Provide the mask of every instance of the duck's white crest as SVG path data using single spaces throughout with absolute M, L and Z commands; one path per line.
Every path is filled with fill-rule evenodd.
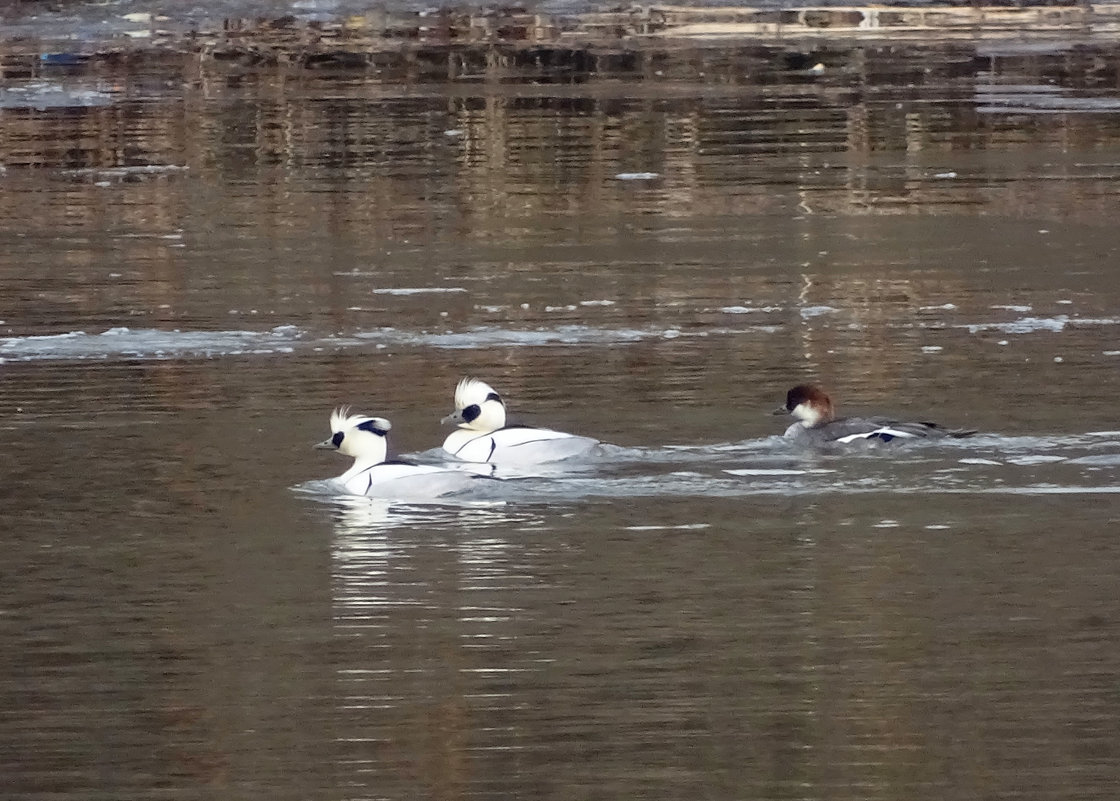
M 455 408 L 461 410 L 473 404 L 481 404 L 490 399 L 501 401 L 500 395 L 487 383 L 475 377 L 465 377 L 457 383 L 454 395 Z
M 454 395 L 455 411 L 443 418 L 442 423 L 455 423 L 459 428 L 477 432 L 487 433 L 503 428 L 506 424 L 506 409 L 501 397 L 488 383 L 473 377 L 466 377 L 458 382 Z
M 343 432 L 350 428 L 359 426 L 363 423 L 371 423 L 383 433 L 387 432 L 392 429 L 390 421 L 384 418 L 372 417 L 360 414 L 350 414 L 350 406 L 342 406 L 332 411 L 330 419 L 330 426 L 332 433 Z

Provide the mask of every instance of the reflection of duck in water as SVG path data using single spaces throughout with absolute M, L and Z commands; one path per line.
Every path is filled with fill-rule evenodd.
M 443 445 L 445 451 L 465 461 L 524 465 L 562 460 L 587 453 L 598 444 L 598 440 L 552 430 L 519 425 L 507 425 L 505 405 L 498 393 L 482 380 L 468 377 L 461 380 L 455 389 L 455 412 L 443 418 L 442 423 L 456 423 L 459 427 L 447 437 Z
M 948 429 L 931 422 L 903 422 L 884 417 L 858 417 L 836 418 L 830 396 L 815 385 L 800 385 L 788 390 L 785 405 L 775 410 L 773 414 L 791 414 L 798 421 L 788 427 L 785 436 L 810 444 L 819 445 L 834 443 L 847 444 L 856 442 L 881 443 L 909 440 L 930 440 L 965 437 L 977 432 Z
M 422 465 L 401 461 L 386 461 L 387 449 L 386 436 L 391 427 L 389 420 L 362 415 L 350 415 L 348 409 L 344 407 L 333 411 L 329 422 L 334 436 L 314 447 L 335 450 L 344 455 L 354 457 L 354 462 L 350 469 L 332 481 L 349 494 L 382 497 L 432 498 L 470 489 L 481 476 L 470 472 L 430 465 Z

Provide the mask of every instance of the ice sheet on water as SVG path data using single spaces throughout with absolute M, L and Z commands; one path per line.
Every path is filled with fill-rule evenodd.
M 108 360 L 116 358 L 136 358 L 165 359 L 200 356 L 283 353 L 291 352 L 303 335 L 295 326 L 279 326 L 266 331 L 193 331 L 115 328 L 92 334 L 81 331 L 50 335 L 0 338 L 0 360 L 30 361 L 41 360 Z
M 1037 332 L 1061 332 L 1068 326 L 1100 326 L 1120 324 L 1120 318 L 1114 317 L 1091 318 L 1085 317 L 1073 317 L 1063 314 L 1049 317 L 1026 316 L 1010 322 L 987 322 L 961 325 L 956 327 L 967 329 L 971 333 L 975 334 L 985 331 L 998 331 L 1011 334 L 1025 334 Z
M 665 330 L 597 327 L 571 324 L 529 329 L 483 326 L 457 331 L 413 331 L 390 327 L 317 337 L 295 326 L 285 325 L 262 331 L 243 330 L 203 331 L 115 328 L 98 333 L 78 331 L 42 336 L 20 336 L 0 338 L 0 361 L 149 359 L 284 354 L 300 350 L 339 350 L 355 347 L 427 347 L 445 349 L 469 349 L 495 347 L 534 347 L 564 345 L 602 345 L 623 344 L 666 337 Z
M 800 309 L 800 314 L 803 319 L 807 319 L 831 313 L 838 312 L 837 308 L 825 305 L 820 305 L 816 306 L 808 306 Z
M 1024 317 L 1008 322 L 994 322 L 970 324 L 959 326 L 974 334 L 990 330 L 1013 334 L 1023 334 L 1041 331 L 1060 332 L 1065 328 L 1070 319 L 1067 315 L 1059 315 L 1051 318 L 1037 317 Z
M 428 294 L 443 294 L 464 293 L 468 291 L 465 287 L 412 287 L 410 288 L 379 288 L 371 290 L 373 294 L 404 296 Z
M 60 84 L 42 81 L 35 81 L 25 85 L 0 88 L 0 109 L 39 109 L 95 107 L 111 105 L 114 96 L 106 92 L 85 88 L 64 87 Z

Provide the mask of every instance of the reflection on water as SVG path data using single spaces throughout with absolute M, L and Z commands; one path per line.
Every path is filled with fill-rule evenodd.
M 804 53 L 828 68 L 809 75 L 776 45 L 656 50 L 543 84 L 496 72 L 487 80 L 432 79 L 448 62 L 424 63 L 403 83 L 371 70 L 262 67 L 173 53 L 61 63 L 13 52 L 0 61 L 0 434 L 6 579 L 0 583 L 0 731 L 4 785 L 21 798 L 239 797 L 269 799 L 462 797 L 1059 798 L 1112 799 L 1117 782 L 1116 604 L 1117 346 L 1115 47 L 1051 48 L 832 44 Z M 393 419 L 395 450 L 431 459 L 456 381 L 470 373 L 495 382 L 523 420 L 611 442 L 591 459 L 499 483 L 492 494 L 420 506 L 337 497 L 322 484 L 340 465 L 312 450 L 330 410 L 343 403 Z M 792 384 L 813 378 L 829 386 L 844 413 L 881 412 L 982 430 L 982 436 L 945 445 L 849 455 L 793 451 L 768 413 Z

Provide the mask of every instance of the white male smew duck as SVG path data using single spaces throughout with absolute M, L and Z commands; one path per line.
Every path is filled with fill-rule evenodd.
M 332 481 L 348 493 L 382 498 L 406 497 L 411 498 L 435 497 L 472 489 L 483 476 L 462 470 L 397 461 L 386 461 L 387 449 L 386 435 L 392 426 L 387 419 L 356 414 L 352 415 L 345 406 L 331 413 L 330 425 L 333 436 L 314 447 L 324 449 L 330 449 L 355 459 L 351 468 Z
M 966 437 L 977 432 L 949 429 L 932 422 L 904 422 L 885 417 L 836 417 L 831 399 L 823 390 L 814 385 L 798 385 L 788 391 L 785 404 L 774 411 L 774 414 L 790 414 L 798 420 L 785 430 L 785 436 L 814 445 L 862 443 L 874 444 L 900 441 L 929 440 Z
M 525 465 L 557 461 L 585 454 L 599 444 L 595 439 L 548 429 L 519 425 L 507 425 L 505 405 L 500 395 L 488 384 L 476 378 L 466 377 L 458 383 L 454 394 L 455 411 L 442 419 L 442 423 L 455 423 L 459 427 L 448 436 L 443 444 L 444 450 L 460 459 L 473 462 L 488 462 L 494 464 Z

